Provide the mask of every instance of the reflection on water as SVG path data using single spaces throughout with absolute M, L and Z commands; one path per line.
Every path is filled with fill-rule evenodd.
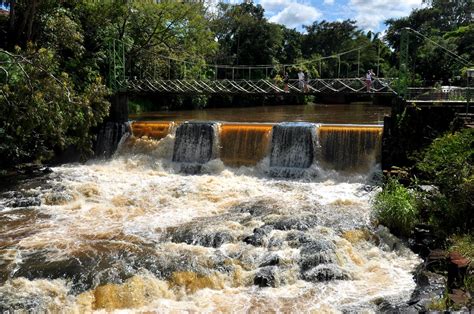
M 355 104 L 327 105 L 321 104 L 310 104 L 306 105 L 284 106 L 269 106 L 238 108 L 212 108 L 199 110 L 150 112 L 129 116 L 134 120 L 184 121 L 189 120 L 214 121 L 241 122 L 269 122 L 274 123 L 286 121 L 286 122 L 297 121 L 320 123 L 349 124 L 382 124 L 384 116 L 389 115 L 391 111 L 390 107 L 377 106 L 373 105 Z

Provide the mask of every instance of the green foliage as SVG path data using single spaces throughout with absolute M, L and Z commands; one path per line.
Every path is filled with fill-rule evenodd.
M 401 33 L 404 28 L 408 27 L 416 30 L 443 47 L 449 49 L 451 54 L 423 37 L 410 32 L 409 43 L 409 70 L 412 76 L 410 80 L 421 79 L 424 86 L 432 86 L 435 82 L 440 81 L 445 85 L 464 85 L 466 81 L 457 79 L 461 73 L 463 66 L 474 61 L 473 45 L 474 33 L 474 17 L 471 13 L 474 9 L 474 2 L 470 0 L 451 1 L 447 0 L 431 0 L 426 2 L 428 6 L 411 12 L 410 16 L 397 19 L 391 19 L 387 21 L 388 29 L 385 39 L 394 50 L 392 57 L 392 63 L 395 67 L 399 62 L 400 44 Z M 453 57 L 453 53 L 464 58 L 467 62 Z
M 437 298 L 433 299 L 432 300 L 427 306 L 426 308 L 432 311 L 444 311 L 448 309 L 449 298 L 448 293 L 446 290 L 442 297 Z
M 148 77 L 165 78 L 169 77 L 176 78 L 189 77 L 197 77 L 200 72 L 200 64 L 204 64 L 205 59 L 213 55 L 217 48 L 217 44 L 214 40 L 214 36 L 209 27 L 209 22 L 205 16 L 205 8 L 202 3 L 182 3 L 174 1 L 165 1 L 157 3 L 150 1 L 116 2 L 99 2 L 88 1 L 76 5 L 74 10 L 75 15 L 79 17 L 83 28 L 86 32 L 86 40 L 91 42 L 101 57 L 106 56 L 108 44 L 112 38 L 125 42 L 128 75 L 140 77 L 145 73 Z M 161 56 L 167 56 L 189 62 L 185 69 L 182 62 L 169 62 Z
M 474 261 L 474 235 L 472 234 L 463 234 L 465 235 L 461 235 L 453 236 L 450 240 L 451 244 L 449 248 L 449 251 L 454 251 L 458 252 L 464 256 L 472 261 Z
M 284 37 L 292 40 L 293 42 L 298 43 L 298 37 L 290 31 L 285 34 L 281 26 L 271 23 L 264 17 L 264 9 L 259 5 L 255 5 L 252 3 L 244 3 L 237 5 L 233 5 L 221 3 L 216 17 L 212 22 L 211 26 L 218 40 L 220 47 L 218 54 L 216 58 L 220 63 L 240 65 L 250 65 L 273 64 L 278 58 L 283 49 L 287 54 L 282 58 L 287 59 L 294 59 L 295 55 L 288 55 L 288 53 L 298 53 L 298 48 L 293 49 L 283 46 L 283 41 Z
M 383 187 L 383 190 L 376 195 L 373 204 L 375 211 L 376 218 L 384 225 L 388 227 L 393 233 L 401 235 L 408 236 L 417 221 L 418 210 L 414 193 L 406 188 L 395 179 L 390 177 Z
M 474 157 L 474 129 L 467 129 L 453 134 L 449 133 L 434 140 L 424 153 L 422 158 L 415 166 L 421 171 L 423 176 L 431 182 L 440 187 L 442 192 L 451 193 L 462 188 L 463 185 L 468 183 L 474 179 L 473 165 Z
M 415 166 L 421 182 L 438 186 L 439 192 L 426 195 L 425 199 L 424 206 L 429 222 L 437 227 L 438 232 L 448 235 L 454 232 L 465 232 L 470 230 L 474 221 L 474 168 L 473 164 L 474 152 L 474 130 L 470 129 L 467 129 L 453 134 L 449 133 L 434 140 L 431 144 L 422 154 Z
M 1 87 L 0 102 L 0 158 L 4 166 L 21 162 L 39 161 L 50 158 L 55 150 L 60 150 L 70 145 L 75 145 L 85 154 L 91 153 L 92 136 L 89 129 L 96 126 L 108 113 L 109 104 L 106 98 L 109 92 L 98 75 L 93 81 L 87 82 L 83 90 L 76 88 L 68 74 L 60 70 L 56 54 L 51 50 L 43 48 L 37 50 L 31 47 L 26 51 L 17 50 L 16 54 L 3 54 L 8 60 L 11 66 L 8 70 L 9 76 L 4 78 L 6 83 Z

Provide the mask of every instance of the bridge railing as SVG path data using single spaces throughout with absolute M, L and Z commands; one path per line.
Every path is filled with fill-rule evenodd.
M 442 86 L 440 87 L 412 88 L 408 88 L 406 100 L 409 101 L 441 101 L 466 102 L 470 93 L 470 95 L 474 95 L 474 88 L 461 87 L 455 86 Z
M 310 94 L 325 93 L 363 93 L 368 92 L 365 79 L 361 78 L 316 79 L 311 79 L 307 81 L 302 81 L 291 79 L 286 83 L 281 80 L 271 79 L 247 80 L 243 79 L 235 80 L 177 79 L 168 80 L 164 79 L 141 79 L 137 78 L 119 82 L 122 88 L 130 91 L 147 92 L 172 93 L 181 94 L 185 93 L 190 94 L 269 94 L 292 93 L 306 93 Z M 395 80 L 390 78 L 375 78 L 372 83 L 370 88 L 370 92 L 375 93 L 390 93 L 395 94 L 393 87 Z

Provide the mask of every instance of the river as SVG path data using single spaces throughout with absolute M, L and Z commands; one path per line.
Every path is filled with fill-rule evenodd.
M 13 190 L 3 193 L 0 200 L 0 311 L 14 309 L 73 313 L 106 310 L 123 310 L 145 312 L 281 312 L 310 313 L 352 311 L 376 312 L 381 304 L 402 304 L 408 300 L 415 287 L 412 272 L 420 260 L 384 228 L 375 226 L 370 201 L 378 188 L 377 145 L 380 133 L 372 125 L 324 131 L 324 125 L 303 123 L 282 124 L 263 131 L 236 116 L 235 121 L 208 113 L 206 121 L 230 121 L 240 132 L 224 131 L 226 123 L 181 124 L 189 115 L 178 119 L 165 113 L 168 129 L 157 137 L 141 134 L 125 138 L 111 160 L 92 160 L 84 164 L 69 164 L 52 168 L 53 172 L 43 177 L 24 181 Z M 365 158 L 370 168 L 353 168 L 353 163 L 345 161 L 333 164 L 318 152 L 323 150 Z M 243 152 L 235 150 L 244 165 L 227 162 L 218 156 L 232 143 L 241 143 Z M 322 122 L 315 116 L 291 119 L 289 115 L 279 112 L 279 116 L 291 121 Z M 186 174 L 182 166 L 201 160 L 196 174 Z M 344 121 L 353 124 L 380 124 L 378 118 Z M 257 148 L 264 145 L 258 158 L 248 155 L 249 147 Z M 324 132 L 342 134 L 320 143 Z M 289 148 L 302 152 L 298 156 L 282 153 Z M 198 155 L 181 149 L 180 145 L 200 151 Z M 259 122 L 277 122 L 275 116 L 268 119 L 259 118 Z M 356 140 L 356 145 L 349 145 L 340 139 Z M 340 125 L 343 121 L 333 119 L 326 122 Z M 303 144 L 293 139 L 309 138 Z M 355 152 L 352 146 L 362 147 Z

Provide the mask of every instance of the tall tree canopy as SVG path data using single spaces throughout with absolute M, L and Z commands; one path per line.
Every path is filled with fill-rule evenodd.
M 408 27 L 424 35 L 420 35 L 410 31 L 409 43 L 410 69 L 412 73 L 412 84 L 422 84 L 430 86 L 436 83 L 451 84 L 462 84 L 463 80 L 459 80 L 468 64 L 474 62 L 471 42 L 474 19 L 474 2 L 470 0 L 425 0 L 427 7 L 415 10 L 407 17 L 396 19 L 391 19 L 386 22 L 388 26 L 386 39 L 390 46 L 394 49 L 395 55 L 392 60 L 395 67 L 398 62 L 399 46 L 402 30 Z M 448 52 L 444 48 L 461 57 L 461 59 Z

